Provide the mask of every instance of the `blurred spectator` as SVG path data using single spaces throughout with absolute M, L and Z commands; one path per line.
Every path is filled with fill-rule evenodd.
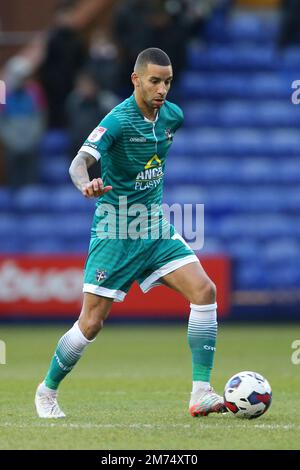
M 25 57 L 17 56 L 9 60 L 4 70 L 7 89 L 6 105 L 1 108 L 0 117 L 0 135 L 4 148 L 4 152 L 6 176 L 8 184 L 15 187 L 36 182 L 37 178 L 38 160 L 38 148 L 44 129 L 45 103 L 42 91 L 38 83 L 29 78 L 32 72 L 30 62 Z
M 120 68 L 119 63 L 119 52 L 116 45 L 108 36 L 104 31 L 96 30 L 93 34 L 90 40 L 88 68 L 92 71 L 99 84 L 103 90 L 110 90 L 117 93 Z M 113 102 L 110 108 L 111 110 L 117 103 Z
M 49 127 L 63 127 L 65 124 L 65 102 L 66 98 L 73 88 L 76 76 L 78 72 L 82 67 L 87 57 L 84 44 L 79 34 L 74 28 L 72 24 L 72 15 L 73 3 L 60 6 L 55 16 L 53 28 L 50 30 L 46 46 L 45 56 L 40 71 L 41 82 L 45 90 L 49 105 Z
M 282 14 L 280 35 L 279 38 L 279 46 L 282 47 L 288 46 L 289 44 L 296 43 L 300 42 L 300 0 L 282 0 L 281 5 Z
M 72 159 L 76 155 L 79 149 L 88 136 L 99 123 L 102 119 L 111 109 L 107 107 L 106 93 L 102 93 L 101 88 L 91 72 L 87 71 L 82 71 L 77 78 L 75 88 L 69 96 L 66 102 L 66 111 L 68 126 L 71 142 Z M 99 177 L 100 171 L 99 163 L 95 163 L 90 169 L 89 173 L 91 177 Z
M 122 70 L 121 77 L 123 86 L 129 87 L 129 82 L 128 77 L 130 77 L 136 57 L 140 51 L 149 47 L 158 47 L 164 50 L 169 55 L 175 70 L 175 76 L 178 78 L 181 71 L 185 64 L 185 54 L 191 18 L 186 15 L 185 0 L 131 0 L 122 3 L 121 7 L 116 11 L 114 28 L 115 34 L 121 50 Z

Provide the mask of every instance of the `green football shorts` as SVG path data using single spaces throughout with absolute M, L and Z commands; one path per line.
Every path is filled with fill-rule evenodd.
M 187 264 L 194 262 L 199 262 L 198 258 L 182 237 L 178 234 L 173 226 L 171 226 L 170 239 L 165 239 L 161 238 L 155 239 L 115 239 L 92 237 L 90 243 L 88 256 L 86 261 L 85 270 L 83 292 L 87 292 L 114 299 L 114 301 L 123 301 L 133 282 L 137 280 L 141 288 L 144 293 L 148 291 L 155 286 L 161 284 L 159 280 L 161 277 Z

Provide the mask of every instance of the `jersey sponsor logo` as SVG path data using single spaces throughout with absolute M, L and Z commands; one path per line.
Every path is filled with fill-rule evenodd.
M 95 128 L 89 136 L 87 140 L 93 143 L 96 142 L 98 142 L 103 136 L 107 130 L 106 128 L 99 126 Z
M 161 165 L 162 163 L 158 156 L 159 155 L 154 155 L 147 163 L 144 168 L 147 169 L 153 168 L 158 165 L 162 166 Z
M 156 153 L 147 163 L 144 168 L 144 170 L 139 172 L 136 177 L 135 190 L 143 190 L 157 187 L 162 181 L 164 173 L 163 174 L 162 162 Z
M 128 140 L 131 142 L 142 143 L 140 142 L 145 142 L 148 140 L 144 137 L 142 136 L 140 137 L 132 137 Z

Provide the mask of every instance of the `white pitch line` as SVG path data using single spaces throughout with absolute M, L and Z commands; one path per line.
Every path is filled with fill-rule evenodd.
M 195 426 L 191 424 L 149 424 L 143 423 L 121 424 L 119 423 L 113 424 L 73 423 L 49 422 L 26 424 L 18 424 L 10 422 L 0 423 L 0 427 L 5 428 L 15 428 L 19 429 L 34 428 L 51 428 L 55 427 L 58 428 L 81 429 L 126 429 L 171 429 L 175 428 L 190 429 L 188 428 L 195 429 Z M 237 424 L 235 425 L 222 422 L 224 423 L 206 424 L 198 426 L 203 430 L 210 429 L 216 429 L 220 428 L 233 429 L 245 429 L 249 430 L 253 429 L 276 430 L 300 430 L 300 425 L 292 424 L 264 424 L 266 423 L 258 424 Z

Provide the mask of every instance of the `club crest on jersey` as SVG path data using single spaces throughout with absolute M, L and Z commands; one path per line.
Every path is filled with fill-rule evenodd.
M 169 142 L 170 144 L 173 140 L 173 134 L 171 128 L 167 128 L 166 130 L 165 128 L 165 134 L 167 138 L 167 139 Z
M 108 275 L 107 271 L 98 269 L 96 269 L 96 281 L 99 282 L 105 280 L 108 276 Z
M 95 128 L 89 136 L 87 140 L 93 143 L 97 142 L 100 140 L 107 130 L 106 128 L 99 126 Z

